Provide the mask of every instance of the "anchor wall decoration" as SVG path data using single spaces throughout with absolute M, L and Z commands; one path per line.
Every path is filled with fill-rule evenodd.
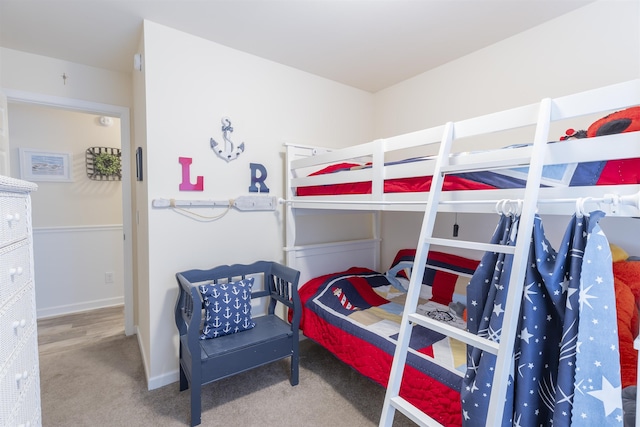
M 222 125 L 221 129 L 223 134 L 224 144 L 220 144 L 210 137 L 210 143 L 211 147 L 218 156 L 228 162 L 237 158 L 245 150 L 244 141 L 234 149 L 234 143 L 230 139 L 230 135 L 233 131 L 233 127 L 231 126 L 231 122 L 228 117 L 223 117 L 221 120 Z

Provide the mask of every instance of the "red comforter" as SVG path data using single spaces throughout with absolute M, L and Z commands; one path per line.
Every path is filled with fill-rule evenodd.
M 341 272 L 312 279 L 300 289 L 300 296 L 304 307 L 301 324 L 304 335 L 325 347 L 339 359 L 382 386 L 387 387 L 393 356 L 372 342 L 358 337 L 342 328 L 330 323 L 308 308 L 309 301 L 321 292 L 326 283 Z M 407 364 L 400 392 L 401 396 L 445 426 L 461 426 L 461 407 L 459 391 L 427 375 L 414 367 Z M 375 301 L 378 297 L 369 295 L 363 290 L 363 298 L 368 300 L 368 304 L 377 304 L 381 301 Z M 370 270 L 359 268 L 353 268 L 346 271 L 350 273 L 370 272 Z M 422 349 L 425 353 L 429 354 L 429 349 Z M 356 286 L 361 286 L 360 282 L 354 282 Z M 335 295 L 335 289 L 331 288 L 331 293 Z
M 563 178 L 564 184 L 556 184 L 560 186 L 582 186 L 605 185 L 640 184 L 640 158 L 582 163 L 572 172 L 572 176 L 567 175 Z M 507 188 L 521 188 L 525 186 L 526 180 L 506 176 L 490 171 L 454 175 L 446 175 L 443 186 L 443 191 L 481 190 Z M 339 184 L 298 187 L 295 192 L 299 196 L 311 196 L 353 194 L 372 194 L 372 183 L 365 181 Z M 388 179 L 384 181 L 384 193 L 427 192 L 430 188 L 432 177 L 428 176 Z M 323 168 L 309 176 L 337 173 L 355 168 L 361 168 L 362 165 L 354 163 L 340 163 Z

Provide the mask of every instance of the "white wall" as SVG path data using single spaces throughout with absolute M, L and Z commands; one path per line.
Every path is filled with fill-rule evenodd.
M 27 148 L 38 150 L 70 153 L 72 157 L 72 172 L 73 182 L 54 182 L 38 181 L 38 190 L 31 194 L 34 236 L 34 260 L 37 300 L 36 300 L 38 318 L 75 312 L 123 303 L 122 186 L 120 181 L 94 181 L 89 179 L 86 172 L 85 149 L 95 146 L 120 148 L 120 120 L 113 117 L 113 125 L 108 127 L 100 125 L 99 116 L 34 105 L 13 103 L 9 105 L 11 177 L 23 178 L 18 150 Z M 105 273 L 111 273 L 113 280 L 105 281 Z
M 99 116 L 89 114 L 33 105 L 13 103 L 9 105 L 11 177 L 22 178 L 20 165 L 19 150 L 27 148 L 37 150 L 70 153 L 72 157 L 72 174 L 73 182 L 54 182 L 38 181 L 38 190 L 32 195 L 34 227 L 81 226 L 103 224 L 122 224 L 122 188 L 121 181 L 95 181 L 87 178 L 85 152 L 89 147 L 107 147 L 120 148 L 120 119 L 113 118 L 113 126 L 102 126 L 99 122 Z
M 372 94 L 358 90 L 247 54 L 150 22 L 144 22 L 144 79 L 134 77 L 134 90 L 139 94 L 143 83 L 145 93 L 146 123 L 142 123 L 136 104 L 136 128 L 146 126 L 146 180 L 149 202 L 157 198 L 225 200 L 250 193 L 250 163 L 260 163 L 268 170 L 269 196 L 283 196 L 283 142 L 339 146 L 371 139 Z M 198 220 L 170 209 L 149 209 L 148 216 L 141 223 L 148 221 L 149 253 L 148 285 L 149 319 L 140 320 L 140 334 L 146 361 L 150 389 L 177 380 L 177 335 L 173 317 L 173 311 L 177 289 L 175 273 L 186 269 L 211 267 L 221 264 L 250 262 L 261 259 L 283 261 L 283 210 L 280 206 L 275 212 L 240 212 L 233 210 L 217 221 Z M 228 163 L 216 156 L 209 146 L 210 137 L 222 141 L 220 119 L 225 116 L 231 119 L 234 130 L 230 138 L 237 143 L 244 142 L 247 150 L 237 159 Z M 204 192 L 180 192 L 181 170 L 178 160 L 180 156 L 193 158 L 192 181 L 197 176 L 204 176 Z M 199 214 L 214 215 L 221 213 L 220 209 L 196 209 Z
M 131 83 L 129 74 L 115 72 L 57 59 L 0 47 L 0 87 L 17 91 L 23 91 L 57 97 L 69 98 L 127 107 L 131 105 Z M 67 77 L 66 81 L 61 77 L 64 73 Z
M 556 97 L 633 79 L 640 78 L 640 3 L 636 1 L 606 1 L 599 1 L 408 80 L 375 94 L 375 136 L 378 138 L 416 130 L 536 102 L 546 97 Z M 397 249 L 416 246 L 416 235 L 407 231 L 406 224 L 413 224 L 416 231 L 420 227 L 422 214 L 384 213 L 383 218 L 383 233 L 382 266 L 389 266 Z M 610 241 L 618 244 L 631 253 L 640 255 L 640 245 L 628 231 L 632 227 L 638 228 L 638 220 L 606 218 L 602 221 Z M 497 217 L 490 215 L 472 218 L 467 215 L 459 215 L 460 239 L 486 241 L 497 222 Z M 550 241 L 555 236 L 561 237 L 568 218 L 544 218 Z M 452 215 L 445 215 L 436 224 L 436 232 L 444 236 L 451 236 L 454 219 Z M 590 121 L 571 126 L 577 129 L 589 127 Z M 478 258 L 481 254 L 467 253 Z
M 46 104 L 59 104 L 102 111 L 123 112 L 131 103 L 131 88 L 130 75 L 96 68 L 57 59 L 4 48 L 0 48 L 0 89 L 10 91 L 20 99 L 33 99 Z M 122 261 L 105 258 L 109 264 L 104 265 L 105 260 L 94 261 L 73 270 L 73 284 L 78 286 L 99 281 L 103 286 L 87 287 L 75 293 L 70 285 L 70 277 L 65 275 L 68 263 L 62 269 L 50 262 L 47 272 L 40 272 L 40 266 L 36 266 L 37 284 L 41 278 L 50 282 L 62 284 L 67 287 L 60 293 L 66 296 L 82 295 L 81 300 L 67 300 L 66 305 L 55 298 L 39 297 L 37 305 L 51 302 L 44 312 L 39 310 L 38 315 L 49 315 L 107 305 L 121 300 L 121 296 L 114 296 L 123 282 L 117 278 L 122 276 Z M 36 224 L 44 227 L 34 232 L 36 262 L 43 266 L 53 257 L 47 257 L 52 247 L 60 251 L 59 242 L 51 244 L 51 238 L 58 239 L 63 237 L 69 249 L 83 246 L 88 228 L 97 235 L 98 244 L 106 250 L 111 247 L 114 232 L 117 236 L 122 254 L 122 231 L 114 231 L 112 220 L 102 219 L 84 226 L 62 226 L 63 222 L 48 223 L 39 221 L 40 212 L 36 212 Z M 103 274 L 111 269 L 114 273 L 115 285 L 105 286 Z M 67 234 L 51 233 L 55 227 L 62 227 Z M 68 262 L 87 262 L 85 260 L 63 257 Z M 128 145 L 130 137 L 121 135 L 120 139 L 125 138 Z M 131 322 L 133 315 L 129 312 L 127 322 Z M 89 251 L 83 251 L 82 255 L 89 257 Z M 68 77 L 65 82 L 62 77 L 64 73 Z M 36 261 L 43 256 L 46 261 Z M 130 120 L 126 116 L 127 128 Z M 117 224 L 123 221 L 121 216 Z M 8 128 L 13 132 L 13 125 Z M 45 227 L 53 224 L 54 228 Z M 41 240 L 49 242 L 44 245 Z M 45 249 L 41 254 L 39 248 Z M 128 330 L 133 329 L 131 324 Z M 122 260 L 122 255 L 117 258 Z
M 379 92 L 375 94 L 375 137 L 379 138 L 412 131 L 536 102 L 545 97 L 555 97 L 638 78 L 640 63 L 640 2 L 628 0 L 600 0 L 572 12 Z
M 132 75 L 133 105 L 133 137 L 132 150 L 142 149 L 142 157 L 143 181 L 133 180 L 132 185 L 132 206 L 134 238 L 133 242 L 134 266 L 134 280 L 137 285 L 134 297 L 135 301 L 135 322 L 139 344 L 144 362 L 146 379 L 149 377 L 150 356 L 148 352 L 151 347 L 152 331 L 150 315 L 149 247 L 149 236 L 148 217 L 150 208 L 149 203 L 147 181 L 148 182 L 146 120 L 146 91 L 145 72 L 135 71 Z M 142 37 L 138 46 L 138 52 L 144 53 L 144 41 Z M 146 65 L 143 65 L 143 70 L 146 70 Z
M 122 240 L 123 229 L 121 224 L 88 226 L 35 228 L 33 232 L 34 248 L 34 259 L 37 317 L 42 318 L 124 304 Z M 110 272 L 112 279 L 105 277 Z

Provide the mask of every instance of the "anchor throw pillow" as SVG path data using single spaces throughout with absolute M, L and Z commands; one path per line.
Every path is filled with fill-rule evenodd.
M 251 314 L 251 290 L 254 282 L 254 278 L 240 280 L 236 282 L 200 285 L 199 289 L 204 301 L 205 309 L 205 317 L 202 333 L 200 339 L 209 339 L 240 332 L 253 328 L 255 324 L 252 319 Z

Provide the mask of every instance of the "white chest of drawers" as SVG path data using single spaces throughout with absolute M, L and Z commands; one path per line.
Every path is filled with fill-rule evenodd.
M 36 427 L 41 425 L 40 385 L 36 320 L 35 290 L 33 275 L 33 258 L 30 192 L 36 190 L 37 186 L 28 182 L 0 176 L 0 427 Z

